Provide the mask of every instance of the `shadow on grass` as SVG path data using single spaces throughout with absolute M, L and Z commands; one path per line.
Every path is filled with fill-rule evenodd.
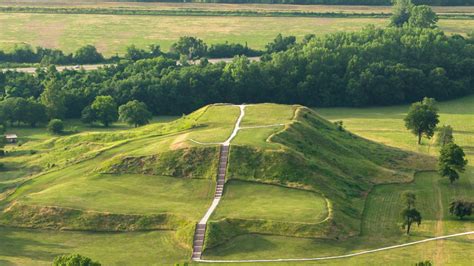
M 230 241 L 230 244 L 223 245 L 210 249 L 210 253 L 212 253 L 212 256 L 227 256 L 231 255 L 235 252 L 235 248 L 233 243 L 237 244 L 240 253 L 256 253 L 264 251 L 268 251 L 274 249 L 277 245 L 266 239 L 263 235 L 253 234 L 248 234 L 239 236 Z
M 0 265 L 6 266 L 10 266 L 17 265 L 9 261 L 0 259 Z
M 22 236 L 24 233 L 29 234 L 38 234 L 30 230 L 20 229 L 13 229 L 2 227 L 0 227 L 0 256 L 20 257 L 28 258 L 32 260 L 52 261 L 55 257 L 62 254 L 49 250 L 56 249 L 54 250 L 65 248 L 65 246 L 58 244 L 53 244 L 49 243 L 41 242 L 37 240 L 33 237 L 29 238 Z M 4 265 L 2 261 L 0 259 L 0 265 Z M 5 264 L 9 266 L 8 262 Z

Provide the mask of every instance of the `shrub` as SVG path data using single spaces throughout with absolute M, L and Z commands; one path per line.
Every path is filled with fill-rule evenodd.
M 58 134 L 62 133 L 64 128 L 64 124 L 63 124 L 62 120 L 58 119 L 53 119 L 48 123 L 47 130 L 50 132 L 54 134 Z
M 101 266 L 100 262 L 95 262 L 91 259 L 87 257 L 83 256 L 79 254 L 72 254 L 68 255 L 61 255 L 56 257 L 53 262 L 53 266 Z

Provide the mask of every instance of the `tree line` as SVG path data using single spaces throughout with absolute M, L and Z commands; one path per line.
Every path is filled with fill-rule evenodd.
M 178 115 L 191 112 L 204 105 L 218 102 L 241 103 L 273 102 L 287 104 L 299 104 L 315 107 L 346 106 L 375 106 L 411 103 L 427 97 L 446 100 L 474 93 L 474 36 L 448 35 L 436 28 L 436 18 L 424 8 L 413 9 L 409 4 L 405 12 L 400 12 L 401 18 L 395 18 L 392 26 L 385 28 L 368 27 L 356 32 L 340 32 L 322 36 L 308 35 L 297 43 L 295 36 L 277 36 L 266 48 L 260 62 L 254 62 L 243 56 L 238 56 L 230 63 L 209 64 L 204 58 L 199 64 L 189 64 L 187 60 L 204 57 L 211 49 L 203 41 L 193 37 L 183 37 L 170 49 L 181 57 L 180 63 L 162 53 L 159 47 L 153 46 L 146 50 L 129 46 L 126 57 L 130 60 L 124 60 L 115 65 L 93 71 L 69 70 L 58 72 L 53 66 L 38 71 L 33 75 L 11 71 L 0 73 L 0 96 L 2 100 L 19 97 L 44 104 L 49 113 L 49 118 L 80 118 L 84 109 L 92 103 L 97 96 L 110 95 L 119 106 L 134 100 L 145 103 L 151 113 L 158 115 Z M 48 93 L 52 100 L 45 103 Z
M 262 55 L 265 52 L 250 48 L 247 44 L 231 43 L 227 42 L 223 43 L 208 45 L 201 40 L 191 36 L 184 36 L 174 43 L 169 52 L 163 52 L 159 45 L 150 45 L 145 49 L 139 48 L 133 45 L 126 48 L 126 53 L 122 56 L 116 55 L 106 59 L 93 45 L 87 45 L 78 49 L 73 53 L 66 53 L 60 50 L 40 47 L 33 48 L 30 44 L 15 45 L 12 50 L 8 52 L 0 50 L 0 63 L 38 63 L 42 65 L 51 65 L 90 64 L 119 62 L 122 59 L 135 61 L 142 59 L 147 59 L 162 56 L 176 60 L 183 56 L 189 59 L 194 59 L 198 57 L 217 58 L 231 58 L 237 55 L 243 55 L 251 57 Z M 190 50 L 194 51 L 190 55 Z
M 132 0 L 132 2 L 182 2 L 205 3 L 248 3 L 271 4 L 315 4 L 338 5 L 391 5 L 394 0 L 163 0 L 165 1 L 159 0 Z M 453 6 L 474 5 L 474 0 L 413 0 L 414 3 L 420 5 L 447 6 Z

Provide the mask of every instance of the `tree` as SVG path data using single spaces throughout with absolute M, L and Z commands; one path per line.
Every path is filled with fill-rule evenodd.
M 61 87 L 60 82 L 54 79 L 46 83 L 45 88 L 43 92 L 40 97 L 41 102 L 46 108 L 47 114 L 50 119 L 58 118 L 59 119 L 64 118 L 65 114 L 67 110 L 65 103 L 65 96 L 64 92 Z
M 91 124 L 98 119 L 97 118 L 97 117 L 94 111 L 95 110 L 92 110 L 91 106 L 87 106 L 82 110 L 81 115 L 81 120 L 82 122 L 87 124 Z
M 94 101 L 91 105 L 91 110 L 95 113 L 97 120 L 101 122 L 105 127 L 108 127 L 111 122 L 113 122 L 117 121 L 118 117 L 117 110 L 117 105 L 114 100 L 111 96 L 97 96 Z
M 72 254 L 68 255 L 61 255 L 56 257 L 53 262 L 53 266 L 101 266 L 100 262 L 95 262 L 91 259 L 87 257 L 83 256 L 79 254 Z
M 151 112 L 149 112 L 147 107 L 145 103 L 137 101 L 138 100 L 133 100 L 119 107 L 119 118 L 120 120 L 136 127 L 143 125 L 148 124 L 152 116 Z
M 296 37 L 294 36 L 289 36 L 283 37 L 282 34 L 278 34 L 274 40 L 266 45 L 267 54 L 268 53 L 273 53 L 278 52 L 285 51 L 292 47 L 296 42 Z
M 130 60 L 135 61 L 142 59 L 149 58 L 151 54 L 146 51 L 142 49 L 137 48 L 135 45 L 131 45 L 126 48 L 126 51 L 125 58 Z
M 426 28 L 435 28 L 438 20 L 438 16 L 437 15 L 429 6 L 424 5 L 420 5 L 418 6 L 413 6 L 411 10 L 408 22 L 409 25 L 413 27 Z
M 46 106 L 40 103 L 39 103 L 32 99 L 28 99 L 25 108 L 24 113 L 25 111 L 25 116 L 23 120 L 23 122 L 28 124 L 32 127 L 34 127 L 39 123 L 43 123 L 47 121 L 47 119 Z
M 64 125 L 62 120 L 58 119 L 53 119 L 48 123 L 47 128 L 47 130 L 52 133 L 55 134 L 60 134 L 62 133 L 64 129 Z
M 171 47 L 171 51 L 176 52 L 187 57 L 187 59 L 194 59 L 202 57 L 206 55 L 207 53 L 207 46 L 202 40 L 195 37 L 188 36 L 184 36 L 179 38 L 178 42 L 174 43 Z
M 88 64 L 99 63 L 104 61 L 104 57 L 97 50 L 95 46 L 91 45 L 87 45 L 80 48 L 74 53 L 74 57 L 73 58 L 76 63 L 81 64 Z
M 6 141 L 4 136 L 3 135 L 4 131 L 5 133 L 6 128 L 5 124 L 2 119 L 1 114 L 0 115 L 0 156 L 3 156 L 5 154 L 4 149 L 5 143 Z
M 421 102 L 417 102 L 412 104 L 407 115 L 404 120 L 406 128 L 412 131 L 412 133 L 418 136 L 418 144 L 421 144 L 421 139 L 424 134 L 428 139 L 432 137 L 434 133 L 436 126 L 439 122 L 438 108 L 435 106 L 436 102 L 433 98 L 425 98 Z
M 445 176 L 449 178 L 451 183 L 460 178 L 459 177 L 459 173 L 464 172 L 466 166 L 468 161 L 465 158 L 465 154 L 462 148 L 454 143 L 449 143 L 442 147 L 440 151 L 440 155 L 438 161 L 438 171 L 441 176 L 445 177 Z
M 449 143 L 453 143 L 454 141 L 453 132 L 453 128 L 449 125 L 443 125 L 442 127 L 438 128 L 436 138 L 436 143 L 441 146 L 443 146 Z
M 449 212 L 453 215 L 454 215 L 460 218 L 458 219 L 463 219 L 464 216 L 468 216 L 472 215 L 472 211 L 474 206 L 474 203 L 464 200 L 454 200 L 450 203 Z
M 406 231 L 407 235 L 410 233 L 411 225 L 416 222 L 419 226 L 421 223 L 422 218 L 420 213 L 415 207 L 416 195 L 412 192 L 403 192 L 402 196 L 405 202 L 406 206 L 407 207 L 403 209 L 401 213 L 402 221 L 402 228 L 407 230 Z
M 410 13 L 413 7 L 411 0 L 396 0 L 394 3 L 392 10 L 391 23 L 392 26 L 400 27 L 402 26 L 409 21 L 410 17 Z
M 402 198 L 404 199 L 405 204 L 406 204 L 408 209 L 414 208 L 415 206 L 416 199 L 416 195 L 412 192 L 411 191 L 407 191 L 402 194 Z

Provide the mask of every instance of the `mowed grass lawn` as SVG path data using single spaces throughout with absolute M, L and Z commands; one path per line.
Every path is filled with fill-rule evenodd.
M 226 184 L 225 191 L 225 195 L 222 200 L 211 219 L 216 220 L 227 218 L 252 219 L 259 219 L 272 220 L 285 222 L 316 223 L 322 221 L 327 217 L 328 213 L 326 201 L 322 196 L 313 192 L 287 188 L 273 185 L 268 185 L 241 181 L 231 180 Z
M 235 238 L 227 244 L 206 251 L 206 259 L 236 259 L 303 258 L 329 256 L 346 254 L 408 242 L 436 236 L 470 231 L 474 230 L 474 217 L 461 221 L 449 214 L 449 203 L 454 196 L 474 199 L 474 122 L 474 95 L 460 99 L 439 103 L 441 124 L 453 125 L 455 141 L 464 148 L 469 161 L 469 165 L 459 181 L 451 185 L 447 179 L 439 177 L 436 172 L 424 172 L 417 174 L 413 182 L 409 183 L 376 186 L 368 196 L 365 210 L 362 219 L 362 235 L 345 241 L 333 241 L 276 236 L 254 235 L 245 235 Z M 409 106 L 405 106 L 370 108 L 316 108 L 318 113 L 333 121 L 342 120 L 347 129 L 363 137 L 389 145 L 434 156 L 438 156 L 438 149 L 430 140 L 424 139 L 423 145 L 416 145 L 416 137 L 404 128 L 403 118 Z M 301 263 L 312 265 L 380 265 L 381 261 L 389 265 L 412 265 L 419 261 L 430 260 L 436 265 L 472 265 L 474 253 L 470 252 L 474 247 L 474 236 L 465 236 L 442 241 L 432 242 L 409 247 L 375 253 L 352 258 L 327 261 Z M 417 194 L 417 207 L 423 215 L 423 221 L 420 227 L 414 226 L 410 236 L 404 235 L 400 225 L 399 214 L 402 207 L 400 202 L 401 194 L 409 189 Z
M 286 35 L 294 35 L 300 39 L 307 34 L 321 35 L 339 31 L 354 31 L 372 23 L 378 26 L 385 26 L 389 23 L 387 19 L 368 18 L 315 18 L 293 17 L 234 17 L 224 16 L 220 17 L 184 16 L 148 16 L 73 14 L 40 14 L 18 13 L 0 13 L 0 49 L 11 49 L 15 44 L 28 43 L 34 46 L 41 46 L 61 49 L 67 52 L 71 52 L 84 45 L 89 44 L 95 45 L 101 52 L 108 56 L 125 53 L 127 46 L 134 45 L 144 48 L 151 44 L 159 44 L 165 51 L 181 36 L 190 35 L 199 37 L 209 44 L 228 42 L 246 43 L 253 48 L 262 49 L 279 33 Z M 469 33 L 474 27 L 474 20 L 440 20 L 440 28 L 452 33 Z
M 189 250 L 182 248 L 175 239 L 172 231 L 135 232 L 131 233 L 96 233 L 61 231 L 31 230 L 4 228 L 0 227 L 0 265 L 51 265 L 54 257 L 64 254 L 77 253 L 87 256 L 99 261 L 103 265 L 171 265 L 188 260 Z

